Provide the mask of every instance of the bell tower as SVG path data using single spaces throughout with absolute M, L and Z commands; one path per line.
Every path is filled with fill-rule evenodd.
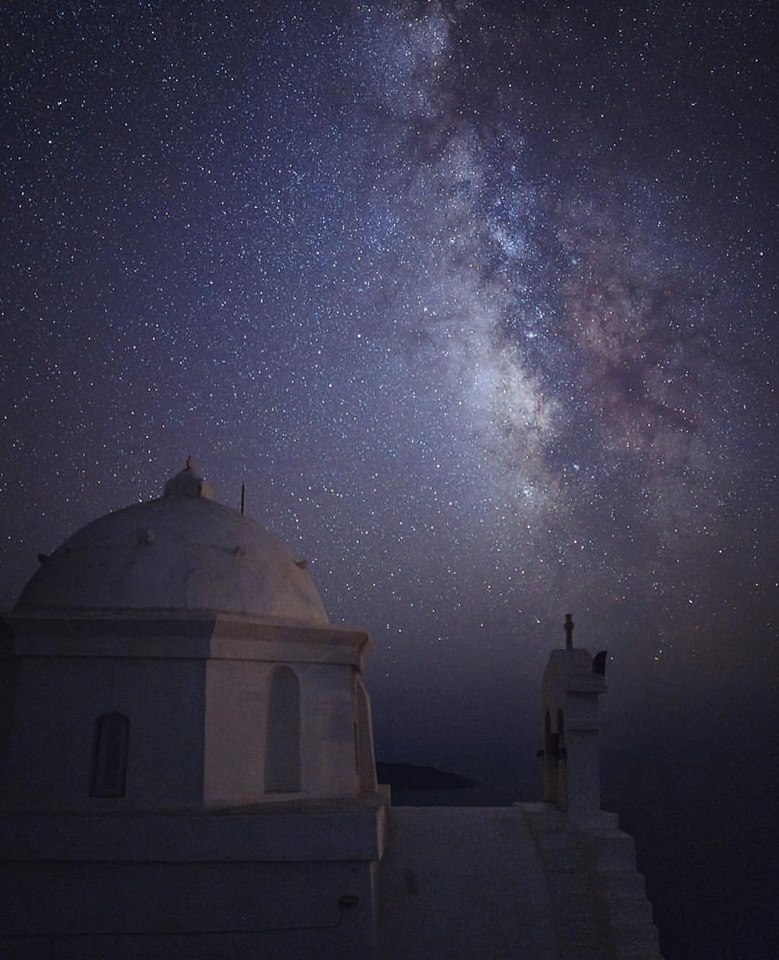
M 543 676 L 542 694 L 544 714 L 544 800 L 567 813 L 570 820 L 581 823 L 596 817 L 601 811 L 599 741 L 599 696 L 606 691 L 605 678 L 605 651 L 594 656 L 582 648 L 575 648 L 573 642 L 574 623 L 571 614 L 565 614 L 565 648 L 552 651 Z

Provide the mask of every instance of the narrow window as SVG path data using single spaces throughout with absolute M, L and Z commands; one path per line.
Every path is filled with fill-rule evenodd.
M 375 793 L 377 788 L 376 767 L 374 752 L 371 713 L 369 697 L 361 678 L 358 674 L 355 678 L 355 696 L 356 718 L 355 730 L 358 780 L 359 789 L 360 793 Z
M 121 713 L 106 713 L 97 718 L 96 724 L 90 795 L 96 797 L 121 797 L 125 795 L 129 734 L 129 719 Z
M 551 718 L 548 709 L 545 714 L 544 733 L 544 801 L 553 804 L 557 804 L 559 787 L 558 774 L 559 734 L 551 731 Z
M 265 793 L 297 792 L 301 790 L 300 727 L 300 704 L 299 681 L 294 672 L 288 667 L 277 667 L 272 676 L 269 701 L 265 766 Z
M 562 710 L 558 710 L 557 719 L 557 757 L 558 761 L 557 766 L 558 790 L 557 805 L 560 810 L 568 810 L 567 758 L 565 729 L 564 716 Z

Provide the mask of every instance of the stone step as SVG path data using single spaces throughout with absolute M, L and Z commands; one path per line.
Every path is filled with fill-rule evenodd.
M 595 856 L 598 870 L 602 872 L 614 871 L 619 872 L 622 868 L 626 871 L 635 870 L 636 857 L 635 852 L 635 844 L 632 837 L 620 831 L 612 833 L 591 835 L 590 840 Z
M 612 924 L 612 935 L 615 945 L 622 956 L 638 959 L 646 956 L 652 956 L 659 953 L 659 941 L 657 929 L 652 923 L 642 923 L 637 925 L 627 924 Z
M 589 859 L 585 851 L 576 847 L 558 849 L 554 848 L 544 850 L 542 854 L 544 863 L 548 871 L 554 874 L 574 873 L 579 874 L 587 870 Z
M 575 919 L 558 913 L 557 920 L 557 931 L 561 942 L 581 944 L 594 947 L 598 945 L 598 927 L 593 921 L 592 916 L 582 917 Z
M 615 832 L 619 831 L 619 820 L 617 814 L 601 810 L 591 816 L 577 822 L 578 828 L 583 833 Z
M 633 870 L 620 870 L 618 871 L 602 871 L 600 875 L 602 887 L 607 900 L 613 900 L 639 898 L 646 898 L 645 880 L 643 875 Z
M 620 955 L 620 960 L 663 960 L 658 948 L 644 946 L 633 949 L 629 948 L 623 949 Z
M 579 941 L 563 942 L 559 944 L 561 958 L 562 956 L 563 960 L 603 960 L 603 953 L 600 947 L 591 943 L 586 943 Z
M 559 830 L 539 829 L 536 834 L 539 847 L 544 851 L 551 849 L 560 849 L 570 846 L 572 842 L 572 837 L 567 831 Z
M 558 830 L 566 830 L 568 826 L 567 817 L 561 812 L 546 804 L 523 804 L 521 807 L 524 817 L 534 831 L 547 830 L 553 831 Z
M 652 907 L 646 899 L 614 899 L 609 902 L 609 917 L 613 926 L 652 924 L 653 920 Z
M 563 904 L 567 904 L 571 911 L 575 913 L 588 913 L 592 910 L 590 906 L 593 896 L 593 882 L 592 878 L 578 871 L 547 872 L 550 883 L 550 888 L 556 900 Z

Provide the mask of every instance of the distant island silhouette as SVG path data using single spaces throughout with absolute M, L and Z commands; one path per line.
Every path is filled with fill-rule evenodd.
M 379 782 L 398 789 L 425 790 L 466 789 L 478 786 L 477 781 L 457 774 L 440 770 L 430 766 L 420 766 L 403 763 L 386 763 L 379 761 L 377 765 L 377 774 Z

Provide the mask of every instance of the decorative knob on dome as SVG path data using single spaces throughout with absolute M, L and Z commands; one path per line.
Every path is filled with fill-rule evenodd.
M 166 482 L 164 489 L 164 497 L 201 498 L 214 499 L 214 492 L 212 486 L 201 476 L 190 454 L 187 458 L 185 468 Z

